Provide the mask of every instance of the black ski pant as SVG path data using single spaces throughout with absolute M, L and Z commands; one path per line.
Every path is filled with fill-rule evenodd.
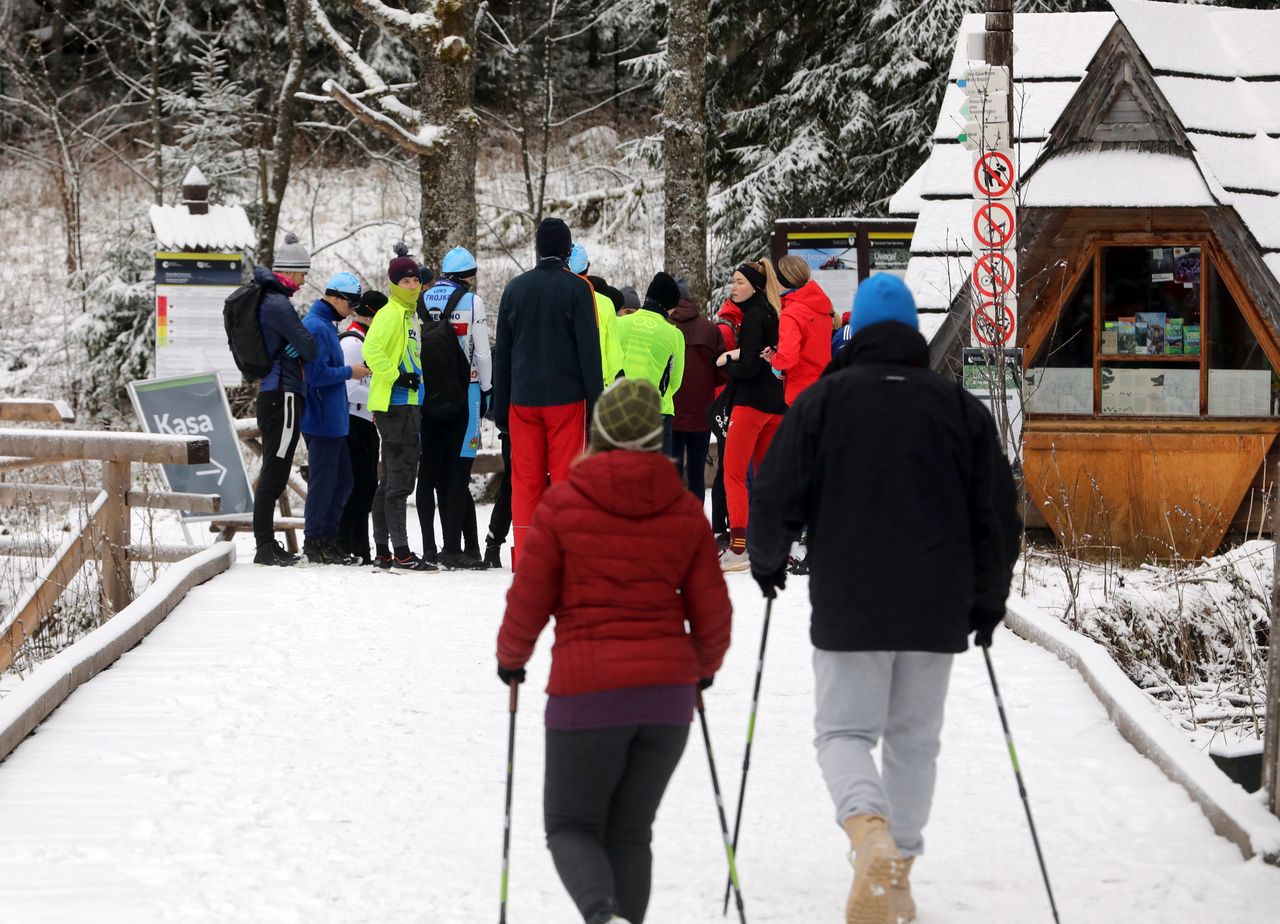
M 424 415 L 422 419 L 421 441 L 422 445 L 416 494 L 416 502 L 423 542 L 423 555 L 432 560 L 436 554 L 435 516 L 438 503 L 442 528 L 443 552 L 460 551 L 449 544 L 452 537 L 456 543 L 461 530 L 455 483 L 460 473 L 460 452 L 468 428 L 468 419 L 465 413 L 459 418 L 437 419 Z
M 686 476 L 688 489 L 701 503 L 705 503 L 705 470 L 710 440 L 710 431 L 675 431 L 673 435 L 674 455 L 676 465 L 682 476 Z
M 369 531 L 372 506 L 378 483 L 378 461 L 380 441 L 375 423 L 360 417 L 350 416 L 347 446 L 352 472 L 352 488 L 342 512 L 339 528 L 340 547 L 346 552 L 367 561 L 371 558 Z
M 586 921 L 605 920 L 611 912 L 635 924 L 643 922 L 650 895 L 652 859 L 651 846 L 652 826 L 662 796 L 684 750 L 689 733 L 689 725 L 636 725 L 620 727 L 570 731 L 547 729 L 544 798 L 544 817 L 548 846 L 563 884 Z
M 300 423 L 304 400 L 301 395 L 285 391 L 260 392 L 257 399 L 257 418 L 262 440 L 262 465 L 254 494 L 253 524 L 256 546 L 263 547 L 274 541 L 274 525 L 275 507 L 286 488 L 300 434 Z
M 510 478 L 511 462 L 511 447 L 510 438 L 507 433 L 499 432 L 503 466 L 497 494 L 491 513 L 486 543 L 489 546 L 501 546 L 506 542 L 511 526 L 511 482 Z
M 729 529 L 727 502 L 724 484 L 724 458 L 725 440 L 717 435 L 717 461 L 712 488 L 712 524 L 713 532 L 717 534 L 728 533 Z
M 445 533 L 445 549 L 455 550 L 459 547 L 471 557 L 480 558 L 475 502 L 471 492 L 471 476 L 475 458 L 463 456 L 458 461 L 458 476 L 454 482 L 456 520 L 462 537 Z
M 386 411 L 376 413 L 375 419 L 381 442 L 381 462 L 378 485 L 374 499 L 372 515 L 375 544 L 380 547 L 390 546 L 392 550 L 408 549 L 407 520 L 407 499 L 413 492 L 418 463 L 420 438 L 420 408 L 415 405 L 393 405 Z

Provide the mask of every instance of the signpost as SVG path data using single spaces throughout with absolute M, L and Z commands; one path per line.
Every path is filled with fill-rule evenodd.
M 161 468 L 170 491 L 221 495 L 221 515 L 252 512 L 253 496 L 227 399 L 218 372 L 205 372 L 198 374 L 133 382 L 127 387 L 135 410 L 146 431 L 154 434 L 200 436 L 209 439 L 209 463 L 193 465 L 164 464 Z M 210 516 L 183 512 L 183 523 L 206 519 Z
M 222 313 L 224 299 L 241 284 L 244 260 L 241 254 L 160 252 L 156 254 L 155 271 L 156 315 L 156 375 L 160 377 L 181 375 L 194 371 L 215 371 L 221 373 L 224 384 L 239 385 L 242 379 L 228 347 Z

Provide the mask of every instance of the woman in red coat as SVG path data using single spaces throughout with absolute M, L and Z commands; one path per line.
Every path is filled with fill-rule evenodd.
M 817 283 L 812 281 L 810 267 L 802 257 L 788 255 L 779 260 L 777 268 L 778 279 L 783 290 L 777 350 L 765 350 L 764 355 L 775 371 L 784 377 L 786 404 L 790 407 L 803 391 L 817 380 L 831 360 L 831 342 L 834 329 L 834 313 L 830 299 Z
M 546 714 L 545 822 L 548 845 L 560 877 L 588 924 L 601 924 L 616 916 L 641 924 L 648 904 L 651 876 L 651 829 L 659 803 L 687 742 L 698 686 L 709 686 L 730 642 L 731 606 L 717 560 L 717 548 L 700 504 L 683 487 L 672 462 L 661 453 L 663 428 L 658 391 L 646 380 L 622 379 L 603 392 L 592 416 L 589 454 L 573 468 L 567 481 L 551 486 L 536 511 L 510 591 L 497 645 L 498 675 L 505 683 L 524 681 L 524 668 L 551 615 L 556 619 Z

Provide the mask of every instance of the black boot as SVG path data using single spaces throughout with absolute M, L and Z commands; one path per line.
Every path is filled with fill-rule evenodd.
M 320 541 L 327 550 L 334 564 L 348 566 L 360 564 L 359 558 L 343 549 L 337 536 L 323 537 Z
M 441 553 L 439 560 L 440 565 L 449 570 L 484 570 L 488 567 L 482 559 L 462 551 L 447 551 Z
M 486 547 L 486 551 L 483 559 L 487 567 L 493 569 L 500 569 L 503 567 L 501 557 L 501 545 L 495 545 L 491 544 Z
M 289 553 L 280 545 L 278 541 L 272 540 L 269 544 L 258 546 L 254 559 L 255 564 L 270 566 L 291 566 L 298 562 L 297 557 Z

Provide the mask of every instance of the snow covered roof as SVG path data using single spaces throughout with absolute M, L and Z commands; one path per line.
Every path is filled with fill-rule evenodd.
M 1017 14 L 1014 26 L 1014 128 L 1026 205 L 1062 207 L 1233 207 L 1263 250 L 1265 263 L 1280 282 L 1280 52 L 1280 11 L 1236 9 L 1135 0 L 1112 0 L 1113 13 Z M 889 203 L 890 214 L 918 219 L 906 280 L 923 311 L 947 311 L 966 282 L 969 255 L 971 153 L 954 140 L 961 130 L 962 93 L 954 84 L 967 67 L 967 35 L 984 30 L 983 15 L 966 15 L 959 32 L 929 157 Z M 1040 165 L 1041 154 L 1054 146 L 1052 135 L 1109 35 L 1120 23 L 1148 62 L 1157 85 L 1192 144 L 1192 157 L 1165 152 L 1120 149 L 1060 150 Z
M 153 205 L 149 212 L 156 239 L 162 247 L 178 249 L 221 249 L 235 251 L 254 245 L 256 236 L 244 209 L 239 206 L 210 205 L 207 214 L 193 215 L 183 206 L 162 206 Z
M 182 186 L 208 186 L 209 182 L 197 165 L 193 164 L 185 176 L 182 182 Z

